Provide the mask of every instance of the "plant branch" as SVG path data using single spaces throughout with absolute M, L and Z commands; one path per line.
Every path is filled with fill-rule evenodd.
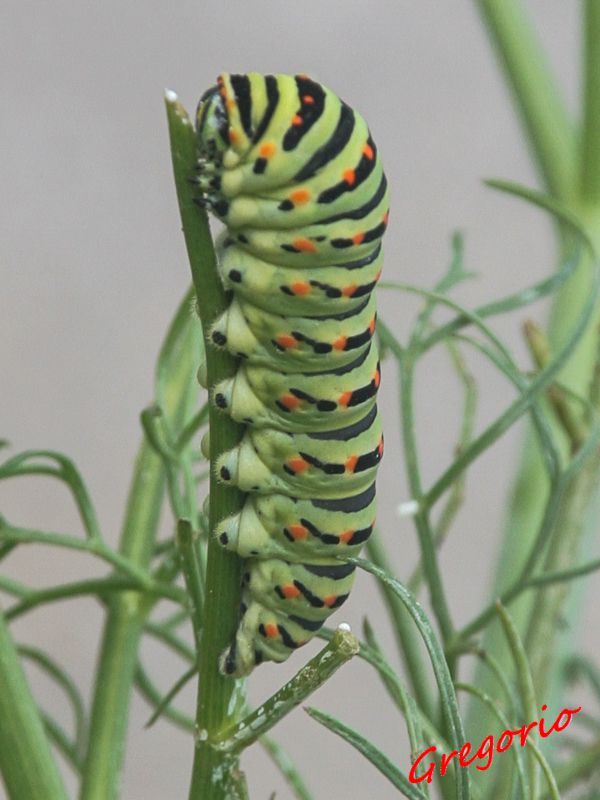
M 137 581 L 131 579 L 115 576 L 106 578 L 90 579 L 52 586 L 44 589 L 32 590 L 21 596 L 20 601 L 9 608 L 6 612 L 6 618 L 10 621 L 42 604 L 89 595 L 96 595 L 104 599 L 112 593 L 117 592 L 136 592 L 157 598 L 168 599 L 183 605 L 188 598 L 181 588 L 165 583 L 153 582 L 149 585 L 142 585 Z
M 413 356 L 406 350 L 399 360 L 400 372 L 400 402 L 405 460 L 411 496 L 419 505 L 419 509 L 415 515 L 415 523 L 421 549 L 421 560 L 429 591 L 432 605 L 445 645 L 452 637 L 454 629 L 439 568 L 432 529 L 429 520 L 429 510 L 422 502 L 423 497 L 415 436 L 415 422 L 413 412 L 413 387 L 414 367 Z
M 418 635 L 410 617 L 404 605 L 392 590 L 383 582 L 377 581 L 376 585 L 384 601 L 390 617 L 399 653 L 407 672 L 411 687 L 420 707 L 426 715 L 433 719 L 436 715 L 427 671 L 424 666 L 419 647 Z M 372 562 L 381 569 L 389 568 L 390 561 L 378 531 L 374 531 L 367 544 L 367 553 Z
M 233 730 L 225 731 L 211 742 L 211 747 L 225 751 L 241 751 L 269 731 L 282 719 L 324 683 L 345 663 L 359 652 L 359 642 L 351 632 L 339 627 L 328 644 L 312 659 L 286 684 L 256 710 L 238 722 Z
M 531 146 L 533 158 L 550 192 L 557 198 L 566 199 L 572 195 L 577 181 L 577 150 L 574 129 L 565 109 L 545 56 L 520 0 L 476 0 L 476 4 L 485 23 L 514 96 L 521 119 Z
M 240 782 L 236 762 L 228 759 L 226 770 L 224 755 L 208 745 L 208 741 L 235 723 L 235 703 L 230 703 L 238 682 L 222 675 L 218 668 L 218 657 L 234 636 L 237 623 L 241 591 L 241 559 L 222 548 L 211 536 L 208 543 L 206 583 L 206 600 L 203 618 L 195 621 L 195 629 L 203 628 L 199 667 L 199 686 L 196 722 L 198 731 L 207 731 L 206 737 L 197 736 L 189 800 L 225 800 L 233 774 L 238 790 Z M 214 321 L 227 307 L 228 303 L 219 277 L 206 214 L 195 205 L 194 190 L 189 181 L 195 167 L 197 158 L 194 130 L 187 113 L 172 93 L 167 93 L 166 104 L 176 189 L 199 315 L 206 343 L 206 361 L 208 385 L 213 386 L 219 381 L 236 373 L 237 361 L 225 351 L 216 350 L 210 343 L 209 333 Z M 211 401 L 209 412 L 210 460 L 214 465 L 218 456 L 238 443 L 244 428 L 220 412 Z M 213 531 L 220 520 L 242 508 L 243 495 L 235 489 L 219 483 L 211 470 L 210 483 L 209 529 Z
M 0 772 L 10 798 L 26 798 L 30 800 L 67 800 L 67 795 L 49 745 L 43 722 L 31 692 L 16 648 L 3 615 L 0 610 Z

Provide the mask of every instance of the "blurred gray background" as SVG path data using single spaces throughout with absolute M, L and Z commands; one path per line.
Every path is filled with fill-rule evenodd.
M 482 186 L 481 178 L 495 176 L 537 185 L 512 107 L 472 0 L 445 2 L 395 0 L 194 2 L 4 0 L 0 33 L 0 65 L 4 89 L 1 115 L 0 198 L 0 435 L 10 439 L 14 451 L 43 447 L 64 451 L 77 462 L 89 484 L 106 537 L 116 544 L 135 451 L 140 439 L 139 412 L 151 399 L 154 361 L 164 330 L 190 279 L 172 182 L 162 87 L 174 88 L 190 112 L 220 71 L 309 72 L 365 114 L 383 157 L 392 191 L 391 225 L 386 240 L 385 277 L 431 287 L 449 260 L 451 231 L 461 229 L 466 235 L 466 266 L 480 275 L 455 295 L 469 305 L 521 288 L 554 269 L 550 224 L 540 213 Z M 456 623 L 468 621 L 487 597 L 506 495 L 522 429 L 515 429 L 479 460 L 469 476 L 467 500 L 441 560 Z M 352 797 L 397 797 L 389 785 L 351 749 L 297 710 L 278 730 L 279 738 L 305 772 L 318 800 Z M 144 731 L 150 709 L 137 697 L 132 708 L 129 747 L 123 781 L 123 800 L 186 798 L 192 755 L 191 738 L 162 721 Z M 410 763 L 401 721 L 394 715 L 375 675 L 362 663 L 352 663 L 310 701 L 361 730 L 407 770 Z M 13 626 L 17 640 L 46 648 L 65 661 L 87 697 L 94 670 L 102 614 L 98 604 L 88 599 L 36 610 Z M 460 416 L 461 390 L 442 350 L 426 360 L 418 381 L 418 432 L 426 485 L 450 462 Z M 380 519 L 398 574 L 405 579 L 415 562 L 415 535 L 410 521 L 396 516 L 396 504 L 408 499 L 399 448 L 396 375 L 392 363 L 385 363 L 382 396 L 387 449 L 379 480 Z M 579 2 L 538 0 L 528 3 L 572 109 L 578 102 Z M 76 516 L 64 490 L 47 480 L 0 484 L 1 511 L 18 524 L 78 532 Z M 33 547 L 21 549 L 6 562 L 12 576 L 35 586 L 105 573 L 89 558 Z M 480 385 L 479 429 L 514 397 L 505 380 L 476 358 L 469 359 Z M 392 648 L 376 591 L 363 575 L 338 618 L 359 629 L 365 612 Z M 244 759 L 253 799 L 290 796 L 280 776 L 257 748 Z M 258 703 L 296 671 L 307 650 L 280 668 L 265 666 L 251 679 L 251 697 Z M 160 647 L 146 642 L 142 657 L 158 683 L 165 691 L 185 669 Z M 403 337 L 418 305 L 407 297 L 381 292 L 381 315 Z M 495 323 L 525 367 L 528 363 L 519 329 L 527 314 L 543 320 L 546 309 L 539 305 Z M 69 725 L 68 715 L 52 687 L 32 669 L 30 676 L 46 707 Z M 599 654 L 600 634 L 589 603 L 580 650 Z M 193 712 L 195 686 L 181 694 L 180 705 Z M 66 779 L 74 795 L 74 781 L 65 766 Z

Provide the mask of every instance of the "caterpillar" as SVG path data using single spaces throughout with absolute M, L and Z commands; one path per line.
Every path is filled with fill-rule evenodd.
M 242 510 L 219 523 L 215 534 L 220 544 L 245 559 L 239 624 L 233 641 L 220 657 L 222 673 L 242 677 L 263 661 L 281 662 L 313 637 L 329 615 L 347 599 L 356 569 L 338 557 L 356 555 L 374 528 L 376 471 L 383 452 L 383 437 L 376 402 L 380 371 L 375 333 L 376 315 L 374 291 L 382 268 L 381 240 L 388 222 L 388 187 L 378 153 L 363 117 L 323 85 L 304 75 L 222 74 L 200 100 L 196 116 L 198 201 L 226 225 L 216 244 L 219 273 L 232 301 L 210 331 L 211 342 L 240 358 L 236 375 L 210 388 L 212 403 L 246 427 L 241 443 L 216 460 L 217 478 L 247 493 Z

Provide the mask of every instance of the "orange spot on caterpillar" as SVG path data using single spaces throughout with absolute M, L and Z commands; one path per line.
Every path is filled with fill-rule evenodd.
M 373 335 L 376 325 L 376 320 L 374 316 L 370 322 L 369 321 L 368 329 L 371 335 Z
M 293 293 L 297 295 L 305 295 L 309 293 L 311 288 L 309 282 L 294 282 L 290 287 Z
M 299 238 L 292 241 L 292 245 L 297 251 L 312 252 L 317 252 L 317 247 L 313 242 L 308 239 L 303 238 Z
M 295 473 L 301 473 L 309 468 L 310 464 L 301 457 L 293 458 L 287 461 L 287 466 Z
M 366 143 L 363 148 L 362 152 L 366 156 L 368 160 L 372 160 L 374 156 L 374 152 L 372 147 L 367 143 Z
M 293 336 L 284 334 L 277 337 L 276 340 L 277 344 L 278 344 L 285 349 L 292 348 L 298 344 L 298 340 Z
M 347 459 L 345 463 L 345 467 L 346 471 L 350 472 L 354 472 L 354 470 L 358 461 L 358 456 L 354 455 Z
M 342 406 L 346 407 L 350 401 L 352 397 L 353 392 L 351 391 L 347 391 L 343 393 L 342 393 L 338 399 L 338 404 Z
M 315 101 L 313 96 L 309 95 L 304 95 L 302 98 L 302 102 L 307 105 L 313 105 Z
M 380 384 L 380 372 L 377 368 L 373 376 L 373 382 L 376 388 L 378 388 Z
M 279 631 L 278 626 L 274 623 L 268 623 L 264 626 L 265 632 L 267 637 L 272 638 L 279 636 Z
M 332 347 L 337 350 L 343 350 L 347 342 L 347 337 L 343 336 L 339 336 L 332 344 Z
M 295 540 L 301 540 L 307 538 L 309 533 L 307 528 L 300 524 L 291 524 L 287 529 L 291 535 Z
M 354 530 L 347 530 L 343 532 L 338 537 L 341 542 L 346 543 L 351 539 L 354 534 Z
M 260 146 L 259 151 L 260 156 L 267 159 L 273 156 L 276 150 L 276 145 L 272 142 L 265 142 Z
M 347 184 L 351 186 L 355 183 L 356 177 L 355 171 L 352 169 L 346 169 L 342 174 L 343 179 Z
M 386 227 L 388 225 L 389 217 L 389 210 L 385 212 L 385 213 L 383 216 L 383 222 Z
M 287 408 L 291 410 L 296 408 L 301 404 L 301 400 L 291 394 L 287 394 L 282 396 L 279 401 L 283 405 Z
M 377 283 L 381 277 L 382 271 L 380 270 L 376 275 L 374 279 L 375 282 Z
M 337 599 L 337 596 L 333 595 L 331 595 L 324 598 L 323 597 L 323 602 L 325 606 L 329 607 L 333 606 Z
M 234 100 L 230 98 L 226 102 L 226 107 L 231 110 L 232 110 L 235 108 L 236 104 Z
M 307 202 L 310 198 L 310 193 L 306 188 L 301 188 L 290 193 L 289 198 L 292 201 L 297 204 L 302 204 Z
M 237 131 L 233 129 L 229 129 L 229 139 L 230 143 L 234 144 L 235 142 L 239 140 L 239 135 Z
M 291 120 L 291 124 L 294 126 L 298 126 L 302 124 L 302 117 L 297 114 L 293 116 Z
M 384 450 L 384 442 L 383 437 L 381 437 L 378 446 L 378 451 L 380 458 L 383 454 Z
M 281 592 L 286 599 L 294 599 L 300 595 L 300 590 L 292 584 L 280 587 Z
M 357 233 L 359 234 L 355 234 L 352 238 L 352 242 L 356 245 L 358 245 L 362 243 L 364 239 L 365 234 L 363 233 Z
M 341 292 L 343 296 L 350 297 L 355 293 L 358 287 L 357 284 L 352 284 L 348 286 L 343 288 Z

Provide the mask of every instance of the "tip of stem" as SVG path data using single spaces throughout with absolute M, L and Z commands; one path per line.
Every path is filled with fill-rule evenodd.
M 164 92 L 165 98 L 166 101 L 170 103 L 174 103 L 178 101 L 178 96 L 176 92 L 170 89 L 166 88 L 165 88 Z
M 343 622 L 338 625 L 338 630 L 344 632 L 351 632 L 351 628 L 350 624 L 346 622 Z

